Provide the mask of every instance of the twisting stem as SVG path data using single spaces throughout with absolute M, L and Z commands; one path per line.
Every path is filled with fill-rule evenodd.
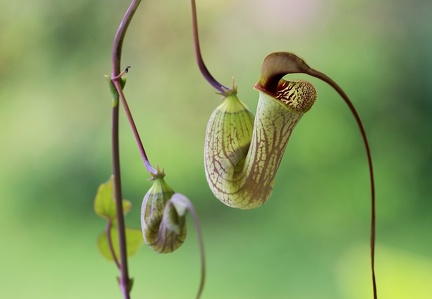
M 195 0 L 191 0 L 192 14 L 192 21 L 193 31 L 194 45 L 196 60 L 199 68 L 202 74 L 209 84 L 213 86 L 219 93 L 224 94 L 231 90 L 217 81 L 211 74 L 207 68 L 203 60 L 201 53 L 199 40 L 198 29 L 196 6 Z
M 122 89 L 117 89 L 118 93 L 123 106 L 127 117 L 135 138 L 138 147 L 145 167 L 148 172 L 153 175 L 157 175 L 157 170 L 154 169 L 150 163 L 143 145 L 138 131 L 136 126 L 132 115 L 128 105 Z
M 112 156 L 114 183 L 114 194 L 116 205 L 117 222 L 118 228 L 118 235 L 120 258 L 120 286 L 124 299 L 130 299 L 130 280 L 128 270 L 126 235 L 123 210 L 122 201 L 121 178 L 119 150 L 119 106 L 115 105 L 112 110 Z M 128 27 L 136 10 L 139 6 L 140 0 L 133 0 L 125 14 L 120 24 L 115 36 L 112 51 L 112 78 L 116 77 L 120 72 L 121 55 L 124 38 Z M 122 88 L 119 80 L 112 80 L 117 90 L 121 90 Z

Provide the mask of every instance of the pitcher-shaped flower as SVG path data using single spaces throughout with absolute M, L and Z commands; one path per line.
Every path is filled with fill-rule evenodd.
M 316 99 L 316 90 L 308 81 L 286 81 L 281 79 L 277 86 L 275 91 L 269 91 L 262 84 L 258 84 L 254 87 L 259 91 L 259 100 L 255 119 L 250 111 L 238 98 L 235 86 L 224 94 L 223 103 L 217 107 L 211 116 L 207 126 L 204 155 L 206 176 L 210 187 L 215 196 L 228 206 L 244 209 L 249 209 L 258 207 L 265 203 L 270 196 L 272 191 L 275 177 L 291 133 L 304 114 L 311 108 Z

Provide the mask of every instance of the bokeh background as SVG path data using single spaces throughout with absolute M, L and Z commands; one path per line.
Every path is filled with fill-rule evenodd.
M 194 60 L 189 3 L 185 1 L 143 1 L 132 23 L 124 44 L 123 63 L 132 67 L 126 88 L 126 94 L 151 162 L 165 168 L 167 182 L 178 192 L 186 194 L 194 203 L 200 217 L 205 241 L 208 269 L 204 298 L 228 298 L 363 299 L 372 297 L 369 268 L 369 236 L 370 204 L 367 166 L 363 145 L 356 125 L 346 106 L 334 91 L 323 83 L 311 78 L 319 93 L 319 100 L 294 131 L 278 174 L 273 197 L 260 209 L 244 211 L 228 208 L 214 198 L 206 184 L 202 160 L 204 135 L 209 116 L 221 99 L 200 75 Z M 98 186 L 111 175 L 110 136 L 111 97 L 103 75 L 110 73 L 112 39 L 129 1 L 98 0 L 52 1 L 2 1 L 0 5 L 0 122 L 1 126 L 0 169 L 0 298 L 121 298 L 116 281 L 117 269 L 99 254 L 95 241 L 105 223 L 93 213 L 93 201 Z M 377 255 L 376 268 L 380 299 L 432 299 L 432 144 L 431 140 L 432 86 L 432 2 L 427 0 L 402 1 L 280 0 L 220 0 L 197 2 L 203 55 L 214 76 L 228 86 L 235 76 L 241 99 L 255 111 L 258 96 L 252 88 L 258 77 L 262 60 L 269 52 L 282 50 L 296 52 L 313 67 L 324 72 L 337 81 L 351 97 L 361 116 L 369 136 L 375 164 L 377 191 Z M 196 234 L 189 218 L 189 235 L 181 249 L 170 255 L 157 255 L 145 246 L 130 261 L 130 272 L 135 280 L 132 298 L 194 298 L 199 280 L 199 260 Z M 121 112 L 121 151 L 124 197 L 132 201 L 133 209 L 126 219 L 129 226 L 140 227 L 140 202 L 150 186 L 130 129 Z

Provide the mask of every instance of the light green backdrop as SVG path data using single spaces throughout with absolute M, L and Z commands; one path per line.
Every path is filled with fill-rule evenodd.
M 318 102 L 295 129 L 277 177 L 273 196 L 262 208 L 250 211 L 233 210 L 216 201 L 206 185 L 202 157 L 206 122 L 220 99 L 203 79 L 195 65 L 191 32 L 190 5 L 188 1 L 143 1 L 132 23 L 124 45 L 123 64 L 132 66 L 126 88 L 126 94 L 151 162 L 165 168 L 167 182 L 178 192 L 186 194 L 195 204 L 203 227 L 208 265 L 207 283 L 203 298 L 228 298 L 359 299 L 372 298 L 369 269 L 369 191 L 366 158 L 357 127 L 345 104 L 330 87 L 313 79 L 319 94 Z M 128 1 L 97 1 L 1 0 L 0 7 L 0 298 L 20 298 L 121 298 L 116 282 L 117 269 L 97 252 L 96 239 L 105 222 L 93 214 L 93 200 L 98 186 L 111 175 L 110 138 L 110 95 L 103 75 L 111 73 L 110 54 L 113 37 Z M 370 139 L 376 170 L 378 223 L 377 242 L 377 276 L 380 299 L 432 299 L 432 143 L 431 139 L 432 87 L 432 1 L 339 1 L 297 0 L 205 1 L 197 2 L 203 55 L 214 76 L 228 86 L 235 76 L 241 99 L 255 110 L 258 95 L 252 88 L 257 79 L 262 60 L 270 51 L 294 51 L 315 68 L 335 79 L 351 97 L 362 117 Z M 195 233 L 191 225 L 186 243 L 173 255 L 157 255 L 144 246 L 130 261 L 130 271 L 135 280 L 132 298 L 193 298 L 198 284 L 199 258 Z M 127 220 L 129 225 L 138 227 L 141 201 L 150 184 L 122 111 L 121 116 L 121 147 L 124 196 L 135 205 Z

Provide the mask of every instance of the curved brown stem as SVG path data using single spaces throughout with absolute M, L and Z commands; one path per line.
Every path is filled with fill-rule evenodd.
M 271 93 L 275 93 L 279 82 L 282 77 L 288 74 L 295 73 L 303 73 L 317 78 L 325 82 L 335 89 L 345 102 L 353 115 L 360 131 L 365 148 L 367 157 L 370 181 L 371 201 L 371 231 L 370 244 L 371 266 L 373 290 L 374 299 L 378 299 L 375 272 L 375 252 L 376 230 L 376 206 L 375 183 L 371 151 L 365 129 L 358 113 L 353 104 L 347 95 L 338 84 L 326 75 L 314 69 L 310 68 L 306 62 L 294 54 L 285 52 L 276 52 L 268 55 L 263 62 L 259 84 Z
M 150 174 L 155 175 L 157 174 L 157 170 L 151 165 L 148 158 L 142 142 L 138 131 L 136 126 L 132 115 L 122 89 L 116 89 L 119 94 L 120 99 L 124 108 L 128 121 L 131 127 L 133 133 L 143 161 L 144 165 L 146 169 Z
M 230 90 L 229 88 L 223 85 L 216 80 L 211 74 L 207 68 L 203 60 L 200 48 L 197 17 L 196 6 L 195 0 L 191 0 L 192 15 L 192 19 L 194 43 L 194 47 L 196 56 L 196 60 L 199 68 L 202 74 L 209 84 L 213 86 L 219 93 L 224 94 Z
M 191 201 L 184 195 L 176 192 L 170 200 L 174 205 L 178 209 L 184 209 L 189 211 L 194 221 L 195 227 L 196 228 L 199 245 L 200 256 L 201 268 L 201 277 L 199 286 L 196 298 L 197 299 L 201 298 L 202 293 L 204 289 L 206 273 L 204 244 L 203 240 L 201 228 L 198 216 Z
M 322 80 L 327 83 L 335 89 L 344 100 L 353 115 L 360 130 L 367 156 L 369 171 L 370 182 L 371 190 L 371 231 L 370 240 L 371 262 L 372 279 L 374 299 L 378 298 L 377 297 L 377 290 L 375 272 L 375 252 L 376 230 L 376 205 L 375 190 L 374 175 L 372 159 L 371 151 L 365 130 L 359 115 L 354 106 L 348 97 L 342 89 L 330 78 L 324 74 L 320 72 L 313 69 L 309 69 L 307 73 L 308 74 Z

